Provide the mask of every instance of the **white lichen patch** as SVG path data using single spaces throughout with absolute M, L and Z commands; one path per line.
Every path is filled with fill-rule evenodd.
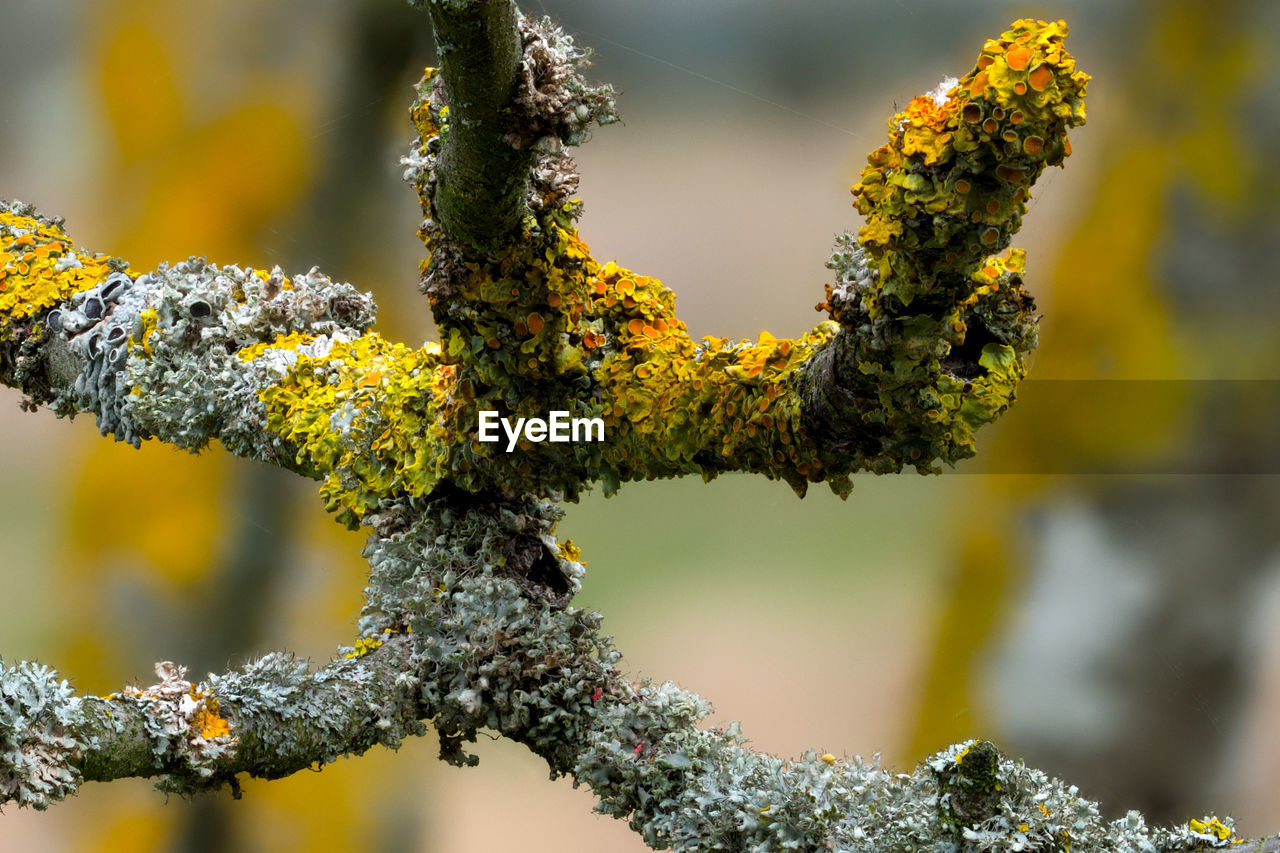
M 132 688 L 116 695 L 120 701 L 132 700 L 142 707 L 157 766 L 178 766 L 189 768 L 199 779 L 213 776 L 212 763 L 229 755 L 239 743 L 239 738 L 232 734 L 229 723 L 221 716 L 218 701 L 214 696 L 187 680 L 185 668 L 170 662 L 160 662 L 154 667 L 159 682 L 144 689 Z
M 950 93 L 959 83 L 958 77 L 948 76 L 943 79 L 934 89 L 926 93 L 926 97 L 930 98 L 936 106 L 941 107 L 947 102 Z

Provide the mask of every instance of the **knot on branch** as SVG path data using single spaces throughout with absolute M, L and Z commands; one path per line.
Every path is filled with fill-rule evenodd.
M 943 791 L 943 800 L 954 821 L 965 827 L 975 826 L 997 815 L 1002 788 L 999 776 L 1000 752 L 990 741 L 978 741 L 971 743 L 956 755 L 953 761 L 942 763 L 936 773 Z
M 73 734 L 81 717 L 80 703 L 65 680 L 59 680 L 54 671 L 39 664 L 24 662 L 13 668 L 0 666 L 0 803 L 17 801 L 18 805 L 42 809 L 76 792 L 81 782 L 81 774 L 73 762 L 83 746 Z

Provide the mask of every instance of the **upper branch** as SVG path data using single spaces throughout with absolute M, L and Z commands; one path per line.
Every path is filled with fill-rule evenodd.
M 521 41 L 517 25 L 518 12 L 512 0 L 419 0 L 429 11 L 435 35 L 445 99 L 452 111 L 451 132 L 443 145 L 440 179 L 434 200 L 440 223 L 451 239 L 465 249 L 468 255 L 484 257 L 510 242 L 517 233 L 525 211 L 526 180 L 532 155 L 513 144 L 513 109 L 520 81 Z
M 563 146 L 582 141 L 590 124 L 615 118 L 609 89 L 588 87 L 580 73 L 589 56 L 552 25 L 518 18 L 517 92 L 469 102 L 466 85 L 429 71 L 411 113 L 420 135 L 405 163 L 424 205 L 423 236 L 433 253 L 424 275 L 442 342 L 415 349 L 362 334 L 373 317 L 364 297 L 313 276 L 287 283 L 282 276 L 189 263 L 142 277 L 72 249 L 59 225 L 18 207 L 3 212 L 5 340 L 0 342 L 0 377 L 64 411 L 94 410 L 103 429 L 132 442 L 151 434 L 190 448 L 216 437 L 232 449 L 324 478 L 328 504 L 350 522 L 404 496 L 426 496 L 445 482 L 468 491 L 572 497 L 596 480 L 610 491 L 624 480 L 742 470 L 785 480 L 799 491 L 819 481 L 844 494 L 855 471 L 931 470 L 974 453 L 974 431 L 1008 407 L 1037 336 L 1034 303 L 1021 289 L 1022 253 L 999 253 L 1019 225 L 1035 177 L 1068 154 L 1066 130 L 1084 120 L 1084 76 L 1063 46 L 1066 25 L 1024 21 L 986 46 L 968 77 L 915 101 L 891 121 L 891 141 L 873 154 L 855 192 L 867 222 L 858 238 L 843 237 L 831 264 L 838 277 L 824 304 L 832 318 L 799 340 L 693 341 L 675 312 L 673 294 L 658 281 L 594 259 L 576 232 L 575 172 Z M 441 208 L 468 168 L 448 152 L 480 127 L 497 148 L 530 153 L 484 175 L 520 175 L 520 228 L 482 253 L 456 239 Z M 478 433 L 482 411 L 517 421 L 559 410 L 603 426 L 604 440 L 559 442 Z M 496 39 L 509 4 L 437 3 L 445 56 Z M 488 203 L 481 192 L 463 208 Z
M 758 342 L 693 341 L 675 312 L 673 294 L 656 280 L 594 259 L 574 228 L 579 205 L 565 196 L 577 178 L 559 145 L 540 148 L 530 173 L 529 215 L 519 240 L 483 259 L 458 260 L 436 218 L 449 167 L 445 155 L 458 120 L 429 73 L 413 113 L 421 137 L 407 162 L 427 214 L 422 235 L 435 253 L 424 277 L 442 337 L 442 357 L 452 374 L 440 385 L 440 421 L 452 441 L 437 458 L 440 475 L 468 489 L 572 496 L 596 479 L 610 492 L 623 480 L 744 470 L 786 480 L 801 493 L 810 482 L 824 482 L 845 494 L 853 471 L 931 470 L 974 454 L 974 431 L 1008 408 L 1036 340 L 1035 302 L 1021 289 L 1022 252 L 1002 252 L 1019 226 L 1036 177 L 1069 154 L 1066 130 L 1084 121 L 1084 76 L 1064 48 L 1065 25 L 1024 20 L 985 46 L 974 69 L 961 81 L 951 80 L 891 120 L 890 142 L 872 154 L 855 193 L 868 222 L 857 238 L 842 237 L 830 264 L 838 276 L 823 305 L 833 318 L 797 341 L 762 335 Z M 603 424 L 606 440 L 598 444 L 518 440 L 480 441 L 478 417 L 485 410 L 512 420 L 543 417 L 556 408 Z M 594 104 L 568 60 L 570 71 L 554 78 L 527 72 L 524 87 L 590 118 Z M 533 68 L 530 29 L 526 26 L 526 69 Z M 568 137 L 548 131 L 544 138 L 554 143 Z

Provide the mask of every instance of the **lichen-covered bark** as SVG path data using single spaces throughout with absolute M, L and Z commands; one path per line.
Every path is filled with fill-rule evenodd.
M 705 701 L 672 685 L 630 684 L 618 669 L 620 654 L 600 632 L 600 616 L 566 606 L 583 573 L 570 546 L 561 546 L 551 534 L 558 512 L 536 501 L 488 501 L 460 495 L 427 506 L 410 500 L 371 519 L 370 580 L 357 643 L 318 671 L 286 655 L 270 655 L 240 671 L 193 684 L 173 664 L 159 667 L 160 683 L 101 698 L 77 697 L 50 670 L 26 664 L 0 673 L 0 789 L 7 798 L 40 808 L 71 793 L 82 781 L 158 775 L 162 789 L 185 793 L 233 781 L 239 772 L 270 779 L 381 744 L 394 746 L 429 719 L 439 732 L 444 759 L 474 764 L 464 747 L 483 729 L 514 738 L 548 761 L 551 771 L 592 788 L 605 812 L 626 820 L 658 849 L 903 851 L 910 850 L 1193 850 L 1233 842 L 1230 821 L 1206 817 L 1175 829 L 1152 829 L 1135 812 L 1110 824 L 1074 788 L 1002 756 L 992 744 L 972 742 L 949 748 L 905 775 L 863 761 L 813 753 L 788 761 L 751 751 L 736 726 L 710 731 L 696 725 L 711 709 Z
M 616 119 L 609 88 L 587 86 L 579 72 L 589 56 L 549 23 L 524 20 L 508 0 L 428 0 L 443 62 L 423 78 L 412 113 L 419 137 L 404 164 L 423 204 L 422 237 L 432 252 L 421 279 L 442 334 L 440 345 L 406 347 L 369 332 L 374 310 L 367 296 L 319 275 L 211 266 L 198 259 L 144 274 L 74 247 L 60 224 L 19 203 L 0 206 L 0 378 L 62 414 L 94 413 L 103 432 L 135 444 L 152 437 L 194 450 L 215 439 L 230 450 L 320 478 L 330 510 L 369 527 L 370 578 L 356 644 L 316 671 L 285 655 L 270 655 L 236 672 L 192 683 L 177 665 L 161 664 L 158 684 L 100 698 L 77 696 L 48 669 L 29 664 L 0 669 L 0 798 L 43 809 L 90 780 L 159 775 L 162 789 L 186 793 L 231 783 L 240 772 L 271 779 L 436 727 L 447 761 L 474 763 L 463 747 L 486 728 L 518 741 L 600 797 L 602 810 L 629 821 L 653 847 L 692 850 L 1190 850 L 1236 842 L 1229 823 L 1210 816 L 1174 830 L 1150 830 L 1136 813 L 1108 825 L 1074 789 L 1002 757 L 990 743 L 958 744 L 904 776 L 830 754 L 785 761 L 749 750 L 737 729 L 701 730 L 708 704 L 675 686 L 628 683 L 597 615 L 569 607 L 583 571 L 573 544 L 555 539 L 553 497 L 574 496 L 589 483 L 748 469 L 804 487 L 821 481 L 844 493 L 854 470 L 930 469 L 973 453 L 973 431 L 1008 407 L 1036 336 L 1033 304 L 1020 288 L 1023 256 L 1006 248 L 1038 172 L 1067 155 L 1066 129 L 1082 121 L 1084 79 L 1063 47 L 1065 25 L 1023 21 L 986 46 L 970 74 L 908 104 L 854 189 L 867 226 L 837 243 L 825 307 L 831 318 L 800 340 L 692 341 L 660 282 L 594 258 L 576 232 L 575 173 L 564 147 L 584 140 L 591 125 Z M 516 454 L 476 440 L 478 412 L 538 416 L 558 407 L 603 421 L 606 441 L 558 445 L 525 441 Z
M 264 428 L 268 417 L 259 396 L 285 373 L 289 364 L 279 358 L 247 362 L 237 354 L 247 347 L 305 331 L 316 348 L 359 338 L 374 320 L 372 298 L 313 271 L 304 276 L 287 277 L 281 270 L 255 270 L 211 265 L 198 258 L 139 275 L 122 260 L 87 253 L 75 247 L 58 220 L 45 217 L 26 204 L 0 202 L 0 298 L 13 308 L 0 318 L 0 380 L 27 392 L 30 405 L 47 404 L 62 416 L 93 413 L 103 434 L 135 444 L 152 437 L 194 451 L 217 439 L 233 452 L 293 467 L 307 464 L 280 437 Z

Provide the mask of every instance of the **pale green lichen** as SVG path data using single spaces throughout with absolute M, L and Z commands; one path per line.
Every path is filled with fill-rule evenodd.
M 0 666 L 0 803 L 16 802 L 21 806 L 41 809 L 76 792 L 81 781 L 80 774 L 69 761 L 84 746 L 75 735 L 80 716 L 80 706 L 67 682 L 58 678 L 53 670 L 38 664 L 23 662 L 15 668 Z
M 136 437 L 158 436 L 180 447 L 196 450 L 216 439 L 233 452 L 292 465 L 293 449 L 263 429 L 266 412 L 257 394 L 278 379 L 287 366 L 270 359 L 247 364 L 237 354 L 246 347 L 303 331 L 311 335 L 358 337 L 373 323 L 374 307 L 370 297 L 313 270 L 304 276 L 287 277 L 278 269 L 267 271 L 209 264 L 198 257 L 139 277 L 130 292 L 133 335 L 117 381 L 122 391 L 117 415 Z
M 458 763 L 475 763 L 462 748 L 485 728 L 520 741 L 547 760 L 553 774 L 567 774 L 596 792 L 601 812 L 626 820 L 656 849 L 759 851 L 987 851 L 1088 850 L 1103 853 L 1167 853 L 1228 847 L 1237 841 L 1231 821 L 1208 816 L 1171 829 L 1151 829 L 1136 811 L 1110 823 L 1073 788 L 1001 755 L 990 743 L 971 741 L 945 749 L 907 774 L 892 773 L 873 762 L 808 753 L 792 761 L 751 751 L 736 724 L 707 731 L 696 726 L 711 710 L 704 700 L 671 684 L 632 686 L 619 677 L 617 649 L 600 634 L 600 617 L 546 598 L 547 590 L 575 591 L 582 568 L 553 538 L 554 508 L 529 501 L 489 502 L 459 496 L 429 504 L 409 499 L 371 517 L 370 584 L 360 630 L 366 647 L 315 672 L 289 655 L 270 655 L 235 673 L 192 686 L 175 667 L 161 668 L 159 685 L 116 696 L 119 713 L 142 711 L 151 772 L 165 772 L 161 787 L 185 794 L 228 780 L 238 767 L 269 779 L 381 743 L 392 747 L 423 730 L 420 719 L 431 719 L 440 733 L 443 757 Z M 10 784 L 40 807 L 74 789 L 71 781 L 51 792 L 39 791 L 29 776 L 57 771 L 75 780 L 77 739 L 84 704 L 48 670 L 0 671 L 0 743 Z M 51 742 L 59 751 L 50 761 L 42 750 Z

